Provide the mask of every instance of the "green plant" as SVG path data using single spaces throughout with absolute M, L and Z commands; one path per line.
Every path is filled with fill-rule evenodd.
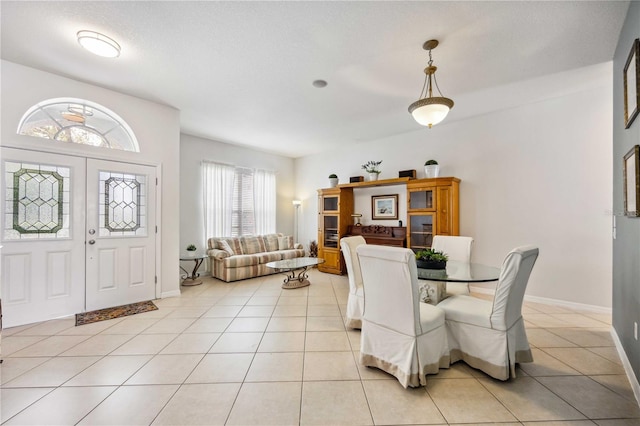
M 187 246 L 186 250 L 189 251 L 193 251 L 197 250 L 196 246 L 192 244 L 191 244 Z
M 425 166 L 430 165 L 437 165 L 438 163 L 437 161 L 432 159 L 433 160 L 429 160 L 425 162 Z
M 424 249 L 419 251 L 415 253 L 416 260 L 433 261 L 445 262 L 448 260 L 448 256 L 444 252 L 435 250 L 430 248 L 428 249 Z
M 379 166 L 382 162 L 382 160 L 378 161 L 369 161 L 360 167 L 363 169 L 368 173 L 376 173 L 378 174 L 382 172 L 379 170 Z
M 337 178 L 339 177 L 335 174 L 330 174 L 329 176 L 330 180 L 332 178 Z

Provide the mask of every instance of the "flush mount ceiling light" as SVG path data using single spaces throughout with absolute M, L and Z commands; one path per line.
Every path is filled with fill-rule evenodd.
M 423 49 L 429 51 L 429 59 L 428 66 L 424 69 L 425 75 L 425 81 L 418 101 L 411 104 L 408 109 L 416 121 L 421 125 L 431 127 L 440 122 L 446 117 L 450 109 L 453 107 L 454 103 L 450 98 L 443 97 L 437 84 L 435 74 L 437 67 L 433 65 L 431 51 L 438 46 L 439 42 L 436 40 L 428 40 L 423 45 Z M 433 97 L 433 88 L 434 84 L 440 96 Z
M 120 45 L 114 40 L 98 32 L 86 30 L 82 30 L 77 33 L 77 38 L 80 45 L 87 50 L 99 56 L 112 58 L 120 56 Z

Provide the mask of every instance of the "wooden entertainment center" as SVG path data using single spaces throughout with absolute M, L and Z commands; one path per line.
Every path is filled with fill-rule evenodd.
M 427 179 L 413 179 L 407 177 L 400 178 L 342 184 L 334 188 L 318 189 L 318 257 L 325 259 L 325 263 L 318 266 L 319 271 L 343 275 L 346 271 L 343 258 L 340 252 L 339 242 L 342 237 L 350 235 L 363 235 L 368 244 L 405 246 L 415 250 L 430 247 L 434 235 L 459 235 L 459 187 L 460 179 L 453 177 L 443 177 Z M 391 185 L 406 185 L 407 197 L 407 208 L 406 227 L 390 227 L 378 225 L 364 225 L 357 227 L 353 225 L 354 189 Z

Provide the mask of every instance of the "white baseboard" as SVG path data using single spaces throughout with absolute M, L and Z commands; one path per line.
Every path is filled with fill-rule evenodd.
M 175 290 L 166 292 L 163 292 L 160 297 L 161 299 L 163 298 L 174 297 L 178 297 L 182 294 L 181 293 L 179 289 Z
M 564 307 L 574 309 L 587 311 L 591 312 L 612 315 L 612 309 L 610 308 L 600 306 L 583 304 L 575 302 L 571 302 L 562 300 L 526 295 L 525 293 L 524 300 L 527 301 L 537 303 Z M 474 292 L 486 294 L 494 294 L 496 290 L 489 288 L 471 286 Z
M 612 326 L 611 331 L 611 335 L 613 339 L 620 358 L 622 362 L 633 391 L 637 402 L 640 406 L 640 385 L 637 378 L 627 357 L 620 340 L 614 328 Z

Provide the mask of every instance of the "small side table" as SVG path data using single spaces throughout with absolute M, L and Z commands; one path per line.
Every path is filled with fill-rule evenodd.
M 206 254 L 195 252 L 190 253 L 181 254 L 180 261 L 194 261 L 195 263 L 194 267 L 191 273 L 190 273 L 180 265 L 180 268 L 186 275 L 182 282 L 182 285 L 187 286 L 193 286 L 202 284 L 202 280 L 197 279 L 200 275 L 197 271 L 202 264 L 204 260 L 208 257 Z

